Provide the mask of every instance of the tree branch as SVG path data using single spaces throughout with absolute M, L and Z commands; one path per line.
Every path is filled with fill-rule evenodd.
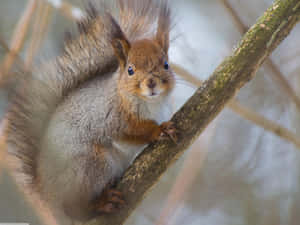
M 152 144 L 143 151 L 143 152 L 134 162 L 117 185 L 117 189 L 123 192 L 127 204 L 117 215 L 108 215 L 96 218 L 87 224 L 94 225 L 98 224 L 105 225 L 112 225 L 123 224 L 127 218 L 136 207 L 150 189 L 171 164 L 187 149 L 206 127 L 218 114 L 231 99 L 241 87 L 253 78 L 257 70 L 266 58 L 290 32 L 299 19 L 300 4 L 299 0 L 277 0 L 251 28 L 245 35 L 232 55 L 224 60 L 218 67 L 212 75 L 196 92 L 178 112 L 173 116 L 172 120 L 176 125 L 178 132 L 178 143 L 176 144 L 171 141 L 160 141 Z
M 238 100 L 234 99 L 232 99 L 227 105 L 228 108 L 241 117 L 249 121 L 266 130 L 267 131 L 271 132 L 279 137 L 283 138 L 283 139 L 292 143 L 300 150 L 300 137 L 299 137 L 295 134 L 287 129 L 281 126 L 277 123 L 268 119 L 252 110 L 246 107 L 241 105 Z M 174 64 L 171 64 L 172 67 L 174 72 L 188 82 L 196 87 L 200 87 L 202 83 L 200 80 L 178 65 Z
M 278 67 L 273 61 L 271 58 L 268 58 L 265 63 L 266 67 L 270 70 L 270 75 L 272 79 L 283 92 L 283 93 L 287 95 L 292 102 L 296 105 L 298 111 L 300 112 L 300 99 L 297 95 L 295 91 L 289 83 L 288 81 Z M 221 1 L 226 9 L 227 9 L 236 25 L 240 33 L 243 34 L 247 31 L 247 26 L 243 23 L 241 19 L 231 5 L 228 0 L 223 0 Z

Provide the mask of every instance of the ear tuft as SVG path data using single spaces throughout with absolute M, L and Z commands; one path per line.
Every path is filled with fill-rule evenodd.
M 128 53 L 130 49 L 130 45 L 128 41 L 125 39 L 114 39 L 113 41 L 112 39 L 112 44 L 115 54 L 118 59 L 120 68 L 122 70 L 124 70 L 127 63 Z
M 121 29 L 119 25 L 116 21 L 112 16 L 112 15 L 108 13 L 107 12 L 106 17 L 109 21 L 109 23 L 111 30 L 111 39 L 110 41 L 114 50 L 114 52 L 119 62 L 120 69 L 123 71 L 126 65 L 129 51 L 131 46 L 125 35 Z
M 162 1 L 161 6 L 160 4 L 160 9 L 158 21 L 156 37 L 156 40 L 166 54 L 168 53 L 169 45 L 169 38 L 171 19 L 171 13 L 170 9 L 168 5 L 168 1 Z

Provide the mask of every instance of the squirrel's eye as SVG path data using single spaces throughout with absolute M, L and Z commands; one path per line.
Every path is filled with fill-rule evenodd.
M 131 77 L 134 73 L 134 71 L 132 67 L 130 65 L 128 68 L 128 73 Z
M 167 70 L 169 69 L 169 65 L 167 61 L 165 61 L 164 65 L 164 69 Z

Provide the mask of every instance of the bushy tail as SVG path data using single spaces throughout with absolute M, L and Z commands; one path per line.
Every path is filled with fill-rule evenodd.
M 78 24 L 79 30 L 79 34 L 77 38 L 68 40 L 62 55 L 53 61 L 45 64 L 35 69 L 29 74 L 24 73 L 20 78 L 19 87 L 16 89 L 7 118 L 8 124 L 5 132 L 6 136 L 8 151 L 19 162 L 13 162 L 22 179 L 26 185 L 35 184 L 37 176 L 36 171 L 36 164 L 39 151 L 39 147 L 52 115 L 58 106 L 68 94 L 82 83 L 95 76 L 116 70 L 118 66 L 118 62 L 114 54 L 110 41 L 123 35 L 123 31 L 130 42 L 151 35 L 160 23 L 165 25 L 160 29 L 164 32 L 169 32 L 169 12 L 167 7 L 167 3 L 157 0 L 116 0 L 118 10 L 114 17 L 110 15 L 116 10 L 102 10 L 103 4 L 97 7 L 92 6 L 86 11 L 88 16 Z

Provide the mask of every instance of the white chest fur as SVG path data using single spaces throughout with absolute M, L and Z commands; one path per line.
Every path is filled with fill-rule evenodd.
M 150 102 L 147 104 L 140 104 L 137 108 L 137 112 L 141 118 L 152 120 L 156 121 L 159 124 L 163 122 L 168 120 L 171 116 L 171 110 L 168 108 L 169 104 L 167 104 L 168 99 L 164 99 L 163 104 L 162 104 L 158 102 Z M 124 142 L 118 141 L 114 141 L 113 144 L 114 147 L 119 150 L 120 153 L 124 156 L 125 160 L 128 164 L 126 167 L 130 165 L 132 162 L 142 151 L 148 144 L 139 145 L 135 144 L 129 144 Z

